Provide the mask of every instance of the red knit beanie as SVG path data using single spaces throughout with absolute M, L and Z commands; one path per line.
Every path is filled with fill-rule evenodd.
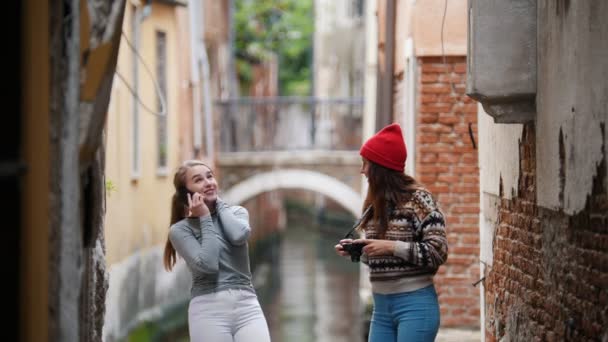
M 400 126 L 396 123 L 394 123 L 385 127 L 365 142 L 360 150 L 360 155 L 367 159 L 390 169 L 402 172 L 404 172 L 405 162 L 407 157 L 407 153 L 405 144 Z

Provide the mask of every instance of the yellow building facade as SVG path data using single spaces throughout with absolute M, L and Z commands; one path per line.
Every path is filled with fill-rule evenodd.
M 175 2 L 153 2 L 149 5 L 136 7 L 127 1 L 123 25 L 123 32 L 106 127 L 106 172 L 107 206 L 105 230 L 106 238 L 107 263 L 109 267 L 131 255 L 152 246 L 164 243 L 168 231 L 170 215 L 170 200 L 173 193 L 172 176 L 181 161 L 179 156 L 180 116 L 191 116 L 191 107 L 186 103 L 187 97 L 179 92 L 189 92 L 188 81 L 188 65 L 189 37 L 179 19 L 187 18 L 187 9 Z

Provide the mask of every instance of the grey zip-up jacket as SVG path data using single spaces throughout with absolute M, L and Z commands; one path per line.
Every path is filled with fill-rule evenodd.
M 218 199 L 216 212 L 212 215 L 184 219 L 171 226 L 169 237 L 178 255 L 184 259 L 192 275 L 191 297 L 232 288 L 242 288 L 254 291 L 252 285 L 247 241 L 251 232 L 248 213 L 245 208 L 238 206 L 230 206 Z

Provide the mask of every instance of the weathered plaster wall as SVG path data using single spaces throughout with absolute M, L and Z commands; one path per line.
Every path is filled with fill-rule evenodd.
M 503 195 L 507 198 L 511 198 L 513 194 L 517 195 L 517 182 L 519 174 L 519 150 L 518 141 L 521 137 L 523 124 L 513 124 L 507 125 L 494 123 L 492 117 L 485 113 L 482 106 L 478 105 L 479 138 L 480 144 L 479 152 L 480 184 L 483 193 L 499 196 L 500 184 L 502 184 Z
M 565 0 L 555 1 L 538 0 L 538 75 L 535 120 L 524 125 L 494 124 L 489 117 L 480 114 L 480 163 L 481 199 L 480 234 L 482 270 L 485 277 L 482 298 L 482 316 L 486 340 L 540 341 L 603 341 L 608 339 L 606 277 L 608 273 L 608 194 L 606 121 L 608 113 L 608 25 L 602 18 L 608 17 L 608 3 L 599 0 L 579 2 Z
M 106 312 L 103 330 L 103 340 L 109 342 L 124 339 L 132 329 L 145 322 L 157 320 L 175 305 L 186 305 L 190 297 L 191 276 L 183 260 L 180 257 L 172 272 L 168 272 L 163 269 L 163 257 L 164 246 L 156 246 L 147 250 L 136 253 L 118 263 L 114 263 L 109 270 L 109 287 L 106 299 Z
M 415 51 L 417 56 L 442 56 L 442 35 L 441 31 L 443 14 L 445 8 L 445 18 L 443 28 L 443 51 L 446 55 L 457 56 L 467 55 L 467 0 L 447 0 L 447 8 L 445 7 L 446 1 L 442 0 L 417 0 L 413 6 L 413 10 L 411 18 L 412 22 L 412 31 L 415 42 Z
M 601 150 L 602 144 L 607 145 L 608 139 L 606 128 L 608 121 L 608 40 L 608 1 L 551 1 L 538 1 L 538 63 L 537 118 L 538 204 L 546 208 L 563 209 L 566 213 L 573 214 L 583 209 L 588 195 L 597 166 L 604 157 Z

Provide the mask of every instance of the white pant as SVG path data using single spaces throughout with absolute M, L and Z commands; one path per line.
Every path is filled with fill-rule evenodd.
M 268 327 L 255 293 L 247 290 L 237 289 L 228 289 L 222 291 L 201 295 L 191 299 L 188 311 L 189 334 L 191 342 L 244 342 L 248 341 L 263 342 L 270 342 L 270 337 Z

